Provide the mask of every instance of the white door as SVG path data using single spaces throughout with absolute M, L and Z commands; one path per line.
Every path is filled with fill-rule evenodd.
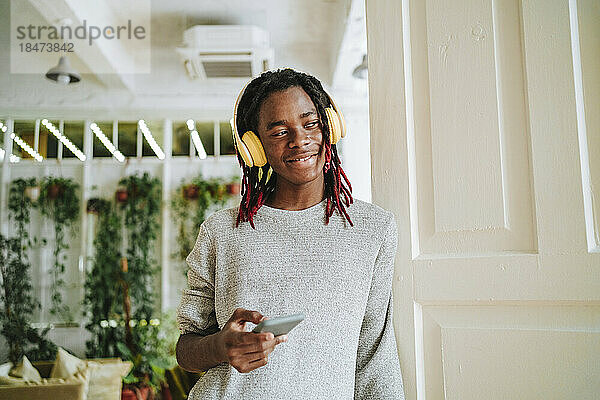
M 396 212 L 399 239 L 394 286 L 394 318 L 407 399 L 600 399 L 600 0 L 368 0 L 367 23 L 369 62 L 373 202 Z

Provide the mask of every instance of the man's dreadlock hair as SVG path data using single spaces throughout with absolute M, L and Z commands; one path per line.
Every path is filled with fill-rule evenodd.
M 301 87 L 308 95 L 316 107 L 321 122 L 325 163 L 324 167 L 325 195 L 328 199 L 325 214 L 327 224 L 336 207 L 340 214 L 344 214 L 352 227 L 353 224 L 341 200 L 343 195 L 346 207 L 353 203 L 352 193 L 352 187 L 342 168 L 335 145 L 330 144 L 330 130 L 325 111 L 326 107 L 332 107 L 330 101 L 319 80 L 310 75 L 289 69 L 265 72 L 248 84 L 238 103 L 236 125 L 240 136 L 249 131 L 253 131 L 258 135 L 258 114 L 263 103 L 271 93 L 285 90 L 292 87 Z M 242 187 L 241 194 L 242 198 L 236 223 L 236 227 L 242 222 L 249 221 L 254 230 L 253 216 L 275 190 L 277 178 L 277 174 L 273 171 L 267 183 L 267 177 L 270 167 L 268 163 L 261 167 L 247 167 L 238 151 L 238 161 L 243 171 Z

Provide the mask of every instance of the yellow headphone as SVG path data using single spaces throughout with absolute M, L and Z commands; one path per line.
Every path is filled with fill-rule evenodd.
M 255 166 L 260 167 L 264 166 L 267 162 L 264 148 L 257 134 L 252 131 L 247 131 L 241 137 L 238 132 L 236 122 L 238 104 L 250 81 L 242 89 L 237 98 L 234 108 L 234 114 L 231 122 L 234 141 L 236 149 L 241 156 L 245 164 L 249 167 Z M 330 141 L 332 145 L 337 143 L 341 138 L 346 136 L 346 125 L 342 114 L 339 110 L 331 97 L 326 93 L 333 107 L 327 107 L 325 111 L 330 132 Z M 262 175 L 262 169 L 259 174 Z M 271 170 L 268 175 L 269 178 Z

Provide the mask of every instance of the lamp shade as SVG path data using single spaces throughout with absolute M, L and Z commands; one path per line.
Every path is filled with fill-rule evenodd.
M 51 80 L 55 81 L 61 84 L 66 84 L 78 82 L 82 79 L 78 72 L 71 68 L 70 64 L 66 56 L 61 56 L 58 65 L 52 68 L 46 73 L 46 77 Z

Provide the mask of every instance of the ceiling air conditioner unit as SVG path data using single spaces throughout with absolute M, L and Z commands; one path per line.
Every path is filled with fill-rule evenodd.
M 182 59 L 186 72 L 191 79 L 231 78 L 251 78 L 271 68 L 273 64 L 273 49 L 269 47 L 269 39 L 268 32 L 256 26 L 212 25 L 196 25 L 184 31 L 184 46 L 176 49 Z

